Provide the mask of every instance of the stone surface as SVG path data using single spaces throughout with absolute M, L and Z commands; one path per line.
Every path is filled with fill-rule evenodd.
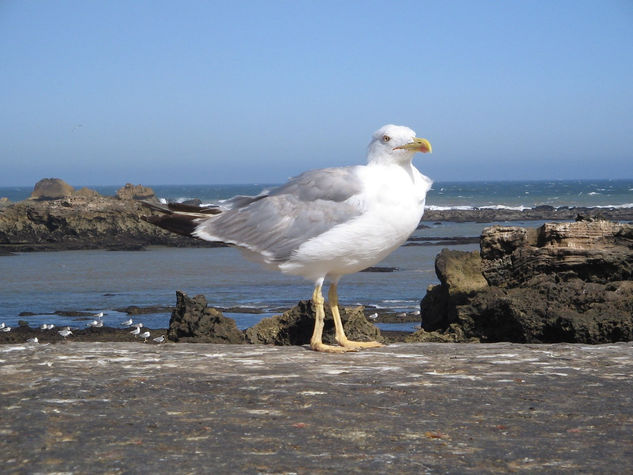
M 219 310 L 207 306 L 207 301 L 203 294 L 191 298 L 181 291 L 176 291 L 177 299 L 176 306 L 171 315 L 169 326 L 168 338 L 173 341 L 178 342 L 203 343 L 224 343 L 239 344 L 245 341 L 243 332 L 238 329 L 234 320 L 225 316 Z
M 481 241 L 481 275 L 474 279 L 474 288 L 461 292 L 450 283 L 465 281 L 474 268 L 474 254 L 457 251 L 438 255 L 438 264 L 450 258 L 464 265 L 435 265 L 441 284 L 431 288 L 421 303 L 422 326 L 427 331 L 459 328 L 466 338 L 474 337 L 486 341 L 602 343 L 633 340 L 633 225 L 596 220 L 571 223 L 548 223 L 537 229 L 497 226 L 484 230 Z M 482 275 L 488 284 L 480 287 Z
M 36 183 L 33 191 L 30 196 L 30 199 L 39 200 L 46 200 L 57 199 L 69 196 L 73 193 L 74 189 L 73 187 L 62 180 L 58 178 L 44 178 Z
M 128 182 L 127 184 L 118 190 L 117 189 L 116 195 L 119 199 L 124 200 L 147 200 L 155 198 L 155 192 L 150 187 L 146 187 L 142 185 L 134 185 Z
M 247 339 L 250 343 L 280 345 L 301 345 L 309 343 L 314 328 L 315 312 L 312 302 L 308 300 L 299 301 L 299 304 L 281 315 L 262 319 L 259 323 L 245 331 Z M 340 313 L 346 335 L 350 340 L 359 341 L 382 341 L 380 331 L 377 327 L 366 320 L 362 307 L 340 307 Z M 326 303 L 325 308 L 326 312 L 323 336 L 323 342 L 329 344 L 336 344 L 334 337 L 334 324 L 330 309 Z
M 195 344 L 68 343 L 53 345 L 5 345 L 0 348 L 0 456 L 4 473 L 402 473 L 622 473 L 628 469 L 633 452 L 633 397 L 630 376 L 633 372 L 632 344 L 599 345 L 435 344 L 403 344 L 343 355 L 319 354 L 301 347 Z

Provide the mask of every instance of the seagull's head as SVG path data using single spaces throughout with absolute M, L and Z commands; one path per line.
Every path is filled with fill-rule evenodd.
M 418 138 L 413 130 L 407 127 L 389 124 L 380 128 L 372 135 L 372 139 L 368 148 L 368 162 L 373 163 L 379 162 L 384 163 L 403 163 L 410 162 L 416 152 L 429 153 L 432 151 L 431 145 L 428 140 L 422 138 Z

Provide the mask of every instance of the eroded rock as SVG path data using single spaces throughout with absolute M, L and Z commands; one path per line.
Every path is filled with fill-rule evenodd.
M 228 343 L 239 344 L 245 341 L 243 332 L 238 329 L 234 320 L 225 316 L 218 310 L 207 306 L 207 301 L 204 295 L 198 295 L 192 298 L 188 297 L 184 292 L 177 291 L 177 302 L 170 319 L 168 337 L 172 341 L 178 342 L 201 343 Z
M 477 267 L 475 254 L 455 251 L 448 255 L 444 250 L 437 258 L 436 271 L 441 284 L 430 289 L 421 303 L 422 326 L 426 330 L 446 330 L 451 326 L 460 328 L 466 337 L 474 337 L 484 341 L 601 343 L 633 340 L 633 225 L 597 220 L 571 223 L 548 223 L 537 229 L 497 226 L 484 229 L 481 240 L 480 275 L 475 271 L 474 286 L 461 292 L 455 282 L 468 281 L 473 269 Z M 482 286 L 482 276 L 487 284 Z
M 285 345 L 301 345 L 308 344 L 313 333 L 315 318 L 314 306 L 310 300 L 299 301 L 298 305 L 280 315 L 262 319 L 259 323 L 245 331 L 247 340 L 251 343 L 260 344 Z M 346 335 L 350 340 L 365 341 L 382 341 L 379 329 L 367 321 L 364 315 L 362 307 L 340 307 L 340 313 Z M 336 344 L 334 337 L 334 322 L 330 311 L 327 305 L 323 335 L 323 342 L 329 344 Z
M 50 200 L 57 199 L 69 196 L 73 193 L 74 188 L 61 179 L 57 178 L 44 178 L 36 183 L 33 191 L 30 196 L 30 199 L 39 200 Z

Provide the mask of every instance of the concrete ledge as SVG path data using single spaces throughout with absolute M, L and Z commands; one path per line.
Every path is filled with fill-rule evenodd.
M 318 354 L 301 347 L 195 344 L 142 345 L 131 343 L 69 343 L 50 345 L 5 345 L 0 348 L 0 455 L 3 473 L 73 472 L 78 473 L 424 473 L 555 472 L 614 473 L 629 470 L 633 451 L 633 344 L 589 345 L 447 344 L 396 344 L 380 349 L 344 355 Z

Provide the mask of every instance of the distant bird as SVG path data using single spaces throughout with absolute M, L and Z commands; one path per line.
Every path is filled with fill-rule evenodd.
M 52 329 L 56 326 L 53 324 L 47 324 L 46 326 L 47 328 L 45 329 L 50 330 Z
M 5 328 L 6 324 L 5 326 L 5 322 L 1 322 L 3 323 L 0 323 L 0 329 L 1 329 Z
M 160 335 L 162 336 L 153 339 L 154 342 L 159 343 L 159 344 L 164 342 L 165 340 L 165 335 Z
M 130 332 L 130 333 L 136 336 L 140 334 L 140 327 L 135 328 L 133 331 Z
M 133 321 L 131 318 L 125 321 L 120 323 L 121 326 L 131 326 L 133 322 Z
M 30 343 L 35 344 L 39 343 L 39 341 L 37 337 L 35 337 L 27 339 L 27 343 Z
M 144 203 L 149 207 L 162 213 L 144 218 L 149 222 L 171 231 L 209 241 L 223 242 L 238 247 L 247 257 L 283 273 L 301 276 L 315 283 L 312 298 L 316 315 L 310 345 L 313 350 L 335 353 L 382 346 L 379 342 L 356 342 L 347 340 L 339 313 L 337 285 L 342 276 L 360 271 L 377 263 L 403 244 L 418 225 L 423 214 L 426 195 L 433 181 L 420 173 L 411 163 L 416 152 L 431 152 L 431 144 L 425 139 L 416 137 L 414 131 L 407 127 L 387 125 L 374 132 L 368 148 L 367 165 L 312 170 L 293 178 L 284 185 L 256 196 L 237 196 L 217 206 L 204 208 L 160 205 Z M 339 346 L 326 345 L 322 341 L 325 314 L 322 287 L 326 280 L 330 282 L 328 298 L 335 325 L 335 338 Z
M 136 323 L 129 326 L 132 326 L 138 329 L 142 328 L 144 325 L 145 324 L 138 322 L 140 323 Z
M 376 312 L 374 313 L 369 315 L 368 318 L 373 319 L 377 319 L 378 317 L 378 313 Z
M 0 328 L 1 331 L 4 332 L 10 332 L 12 328 L 9 326 L 4 326 Z
M 45 324 L 41 324 L 40 327 L 41 330 L 46 330 L 48 329 L 48 325 L 44 323 Z
M 143 338 L 145 343 L 147 341 L 147 337 L 148 338 L 151 336 L 149 331 L 145 331 L 145 332 L 139 335 L 138 334 L 139 338 Z
M 103 327 L 103 322 L 101 321 L 94 320 L 88 324 L 89 327 L 93 327 L 98 328 Z
M 58 334 L 62 336 L 65 340 L 69 335 L 72 335 L 73 334 L 71 330 L 67 327 L 66 329 L 58 331 Z

